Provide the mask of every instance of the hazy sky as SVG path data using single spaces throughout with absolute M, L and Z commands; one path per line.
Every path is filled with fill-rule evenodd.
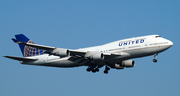
M 179 58 L 180 50 L 179 52 L 180 45 L 178 45 L 180 38 L 180 10 L 180 0 L 102 0 L 44 0 L 33 0 L 29 1 L 21 0 L 0 0 L 0 28 L 1 36 L 0 41 L 1 45 L 0 50 L 1 50 L 0 79 L 0 96 L 80 96 L 155 96 L 180 96 L 180 67 Z M 167 39 L 171 40 L 174 44 L 171 48 L 164 52 L 159 54 L 157 58 L 159 62 L 155 63 L 152 62 L 153 56 L 134 59 L 136 63 L 135 67 L 122 70 L 111 69 L 107 75 L 103 73 L 104 67 L 100 69 L 100 72 L 96 73 L 86 72 L 87 67 L 69 68 L 60 68 L 36 66 L 24 65 L 20 64 L 18 61 L 7 59 L 1 56 L 7 55 L 16 56 L 23 56 L 17 44 L 14 44 L 11 39 L 15 37 L 13 35 L 23 33 L 36 43 L 55 47 L 75 49 L 99 45 L 122 39 L 146 35 L 158 34 Z

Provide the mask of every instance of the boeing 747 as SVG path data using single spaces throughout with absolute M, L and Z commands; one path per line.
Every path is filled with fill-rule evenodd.
M 105 68 L 104 73 L 107 74 L 110 69 L 110 68 L 117 69 L 122 69 L 127 68 L 134 67 L 135 63 L 135 61 L 130 59 L 142 57 L 147 56 L 154 55 L 154 57 L 153 62 L 157 62 L 156 56 L 161 52 L 165 51 L 173 45 L 173 42 L 162 37 L 158 35 L 151 35 L 132 38 L 120 40 L 102 45 L 98 46 L 91 47 L 78 49 L 75 50 L 71 49 L 60 48 L 41 45 L 36 44 L 24 35 L 22 34 L 17 34 L 19 35 L 15 35 L 16 39 L 12 39 L 15 43 L 19 44 L 19 46 L 22 52 L 23 56 L 24 57 L 7 56 L 3 56 L 5 57 L 16 60 L 20 61 L 21 64 L 36 65 L 43 66 L 60 67 L 65 68 L 83 66 L 87 66 L 87 67 L 86 71 L 96 73 L 94 72 L 99 72 L 99 68 L 105 66 Z

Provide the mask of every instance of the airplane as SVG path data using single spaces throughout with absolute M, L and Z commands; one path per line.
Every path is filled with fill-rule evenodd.
M 57 67 L 66 68 L 83 66 L 87 66 L 87 67 L 86 71 L 96 73 L 94 72 L 99 72 L 99 68 L 105 66 L 105 68 L 104 73 L 107 74 L 110 69 L 111 68 L 115 69 L 119 69 L 130 68 L 135 66 L 135 61 L 130 59 L 143 57 L 146 56 L 154 55 L 154 57 L 153 62 L 157 62 L 157 58 L 156 58 L 158 54 L 170 48 L 173 44 L 173 42 L 164 38 L 159 35 L 150 35 L 138 37 L 136 37 L 120 40 L 109 43 L 103 45 L 85 48 L 77 49 L 69 49 L 47 46 L 36 44 L 23 34 L 18 34 L 14 36 L 16 37 L 16 39 L 12 38 L 13 41 L 18 44 L 21 50 L 24 57 L 6 56 L 4 56 L 4 57 L 20 61 L 21 64 L 33 65 L 44 66 Z

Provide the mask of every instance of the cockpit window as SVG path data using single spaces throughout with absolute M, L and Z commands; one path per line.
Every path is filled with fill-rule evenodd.
M 160 36 L 156 36 L 156 38 L 162 37 Z

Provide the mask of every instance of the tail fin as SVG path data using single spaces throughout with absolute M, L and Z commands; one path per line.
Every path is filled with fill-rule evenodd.
M 36 48 L 24 45 L 20 44 L 19 45 L 19 46 L 21 50 L 24 57 L 29 57 L 33 56 L 40 55 L 44 54 L 44 50 L 43 50 Z M 15 35 L 15 36 L 17 40 L 23 42 L 36 44 L 24 35 L 22 34 L 17 34 L 19 35 Z

